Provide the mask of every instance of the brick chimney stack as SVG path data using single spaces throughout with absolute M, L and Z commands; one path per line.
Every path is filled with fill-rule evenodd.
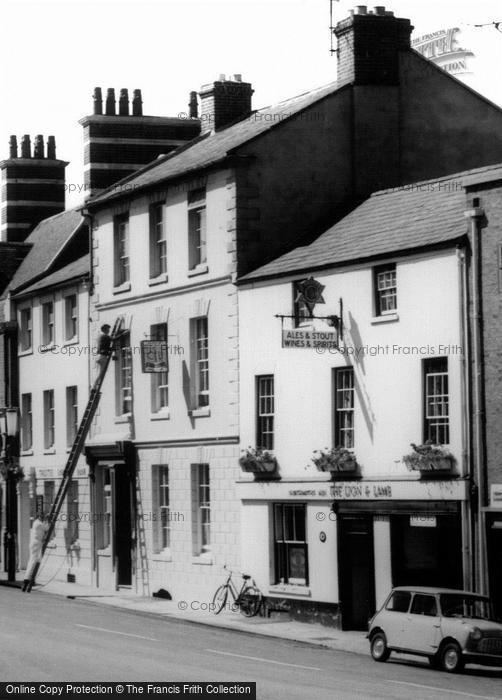
M 408 19 L 397 18 L 383 6 L 377 6 L 368 12 L 367 6 L 357 6 L 348 18 L 338 23 L 334 31 L 338 41 L 337 62 L 337 82 L 340 87 L 347 84 L 366 85 L 397 85 L 399 81 L 399 53 L 410 48 L 410 38 L 413 27 Z
M 218 130 L 247 117 L 252 112 L 251 100 L 253 92 L 252 85 L 242 81 L 241 74 L 235 74 L 232 78 L 226 79 L 225 75 L 221 75 L 218 81 L 202 86 L 200 91 L 201 105 L 201 133 L 213 130 Z
M 86 196 L 92 196 L 113 185 L 145 165 L 155 160 L 158 156 L 169 152 L 198 136 L 200 132 L 200 122 L 195 119 L 148 116 L 143 115 L 141 90 L 135 88 L 130 106 L 128 89 L 122 88 L 119 93 L 118 113 L 116 109 L 115 88 L 107 88 L 103 115 L 103 105 L 102 88 L 96 87 L 93 94 L 93 114 L 79 120 L 84 129 L 84 185 Z
M 45 156 L 44 136 L 40 135 L 35 136 L 32 156 L 31 141 L 30 135 L 24 135 L 21 140 L 21 155 L 18 157 L 18 141 L 16 135 L 11 135 L 9 143 L 9 158 L 0 162 L 2 177 L 1 240 L 8 242 L 23 242 L 39 222 L 65 210 L 65 169 L 68 163 L 57 159 L 54 135 L 47 138 L 47 151 Z

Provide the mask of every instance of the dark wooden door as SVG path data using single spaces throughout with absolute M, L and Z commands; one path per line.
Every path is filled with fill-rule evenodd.
M 114 510 L 115 518 L 115 550 L 117 574 L 117 585 L 127 586 L 132 585 L 132 487 L 130 474 L 123 466 L 115 467 L 115 477 L 114 481 L 115 489 L 115 506 Z
M 371 516 L 344 516 L 338 516 L 339 558 L 338 567 L 343 629 L 352 630 L 367 630 L 368 620 L 375 611 L 373 522 Z

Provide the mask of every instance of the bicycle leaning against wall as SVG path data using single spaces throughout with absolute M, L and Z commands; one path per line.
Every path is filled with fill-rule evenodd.
M 223 568 L 228 574 L 226 582 L 219 587 L 213 597 L 213 610 L 215 614 L 219 614 L 224 608 L 227 602 L 229 591 L 234 601 L 234 604 L 238 606 L 242 614 L 247 617 L 253 617 L 259 613 L 262 603 L 263 597 L 261 592 L 250 575 L 245 574 L 241 574 L 243 581 L 240 592 L 231 577 L 237 573 L 228 568 L 226 563 Z

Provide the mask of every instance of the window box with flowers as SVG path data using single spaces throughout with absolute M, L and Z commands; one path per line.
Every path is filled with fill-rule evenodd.
M 270 452 L 261 448 L 253 448 L 249 447 L 242 452 L 239 463 L 243 471 L 253 473 L 256 478 L 278 478 L 277 470 L 278 466 L 275 456 Z
M 435 445 L 428 442 L 423 445 L 417 445 L 410 443 L 414 451 L 402 458 L 407 467 L 411 471 L 419 471 L 423 473 L 452 472 L 455 461 L 454 456 L 445 448 L 441 445 Z
M 339 473 L 355 475 L 358 470 L 358 464 L 354 453 L 346 448 L 340 447 L 330 448 L 326 448 L 323 450 L 315 450 L 312 460 L 319 471 L 330 472 L 334 475 Z

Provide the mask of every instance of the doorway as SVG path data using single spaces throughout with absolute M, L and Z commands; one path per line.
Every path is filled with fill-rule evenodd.
M 133 473 L 124 463 L 108 462 L 100 462 L 96 470 L 95 487 L 95 527 L 94 531 L 97 575 L 97 586 L 115 589 L 120 586 L 132 586 L 132 571 L 134 534 L 133 530 L 134 524 Z
M 132 583 L 132 546 L 133 542 L 132 531 L 132 510 L 133 506 L 132 497 L 132 486 L 129 472 L 119 466 L 115 468 L 114 491 L 114 524 L 115 546 L 116 578 L 117 586 L 130 586 Z
M 373 521 L 372 516 L 364 515 L 338 515 L 338 542 L 339 560 L 338 564 L 340 595 L 342 614 L 342 630 L 367 630 L 368 620 L 375 611 L 374 562 Z

